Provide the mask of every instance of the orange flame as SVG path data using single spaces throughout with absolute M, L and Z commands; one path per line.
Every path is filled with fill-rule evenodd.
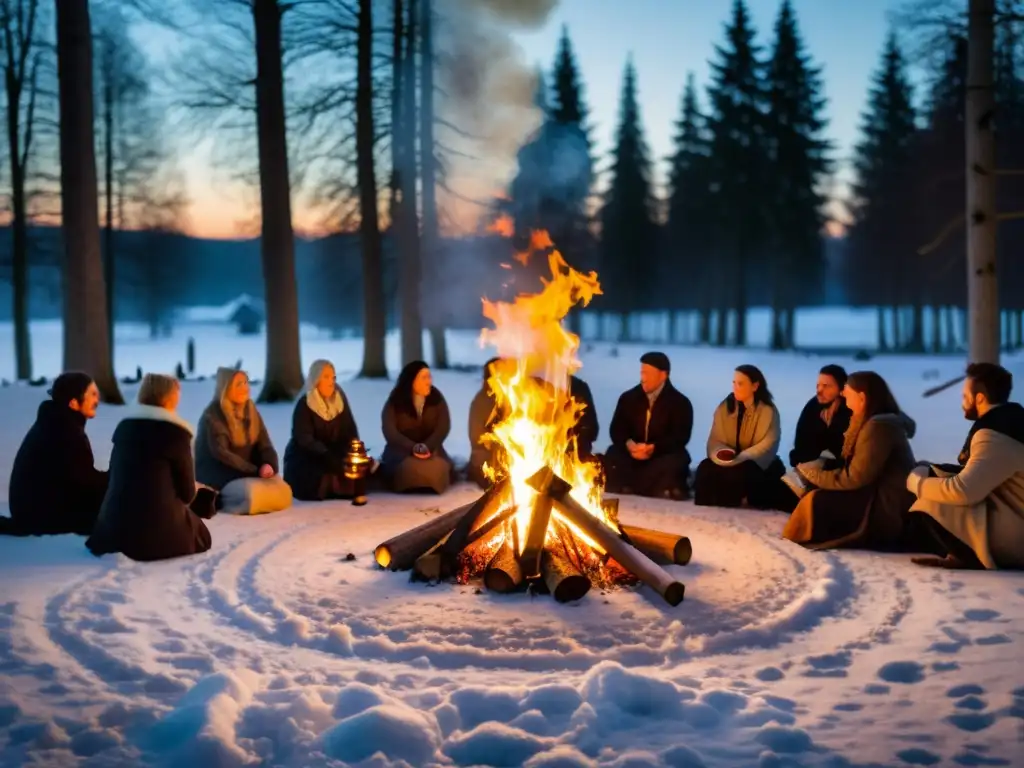
M 504 463 L 500 473 L 509 476 L 511 499 L 503 500 L 516 506 L 515 522 L 520 548 L 525 544 L 536 493 L 526 481 L 545 465 L 573 485 L 572 497 L 595 515 L 607 522 L 607 516 L 601 505 L 600 471 L 596 464 L 580 461 L 572 434 L 585 406 L 569 396 L 570 377 L 582 366 L 577 356 L 580 340 L 560 323 L 575 304 L 586 306 L 601 290 L 595 271 L 586 275 L 571 268 L 554 246 L 546 230 L 532 231 L 530 245 L 521 262 L 525 264 L 532 253 L 546 250 L 551 277 L 543 280 L 540 293 L 518 295 L 513 302 L 493 302 L 483 298 L 483 314 L 495 327 L 481 331 L 481 344 L 493 346 L 501 360 L 493 369 L 487 383 L 495 398 L 500 419 L 484 440 L 503 449 L 498 452 Z M 586 536 L 574 528 L 576 534 L 600 551 Z M 484 466 L 490 477 L 496 477 L 496 468 Z M 502 227 L 512 232 L 510 219 Z

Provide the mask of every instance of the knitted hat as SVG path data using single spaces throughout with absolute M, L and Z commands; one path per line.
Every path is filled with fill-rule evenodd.
M 640 360 L 641 364 L 646 364 L 666 373 L 670 373 L 671 366 L 668 356 L 659 351 L 650 351 L 641 356 Z
M 71 400 L 81 401 L 84 397 L 86 390 L 94 381 L 87 373 L 76 371 L 61 373 L 54 381 L 48 393 L 54 401 L 67 407 Z

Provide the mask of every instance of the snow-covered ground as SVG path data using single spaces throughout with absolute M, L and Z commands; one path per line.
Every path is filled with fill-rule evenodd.
M 342 503 L 302 504 L 280 514 L 247 519 L 218 516 L 211 523 L 215 548 L 203 556 L 147 566 L 116 557 L 93 559 L 78 537 L 0 540 L 0 765 L 38 764 L 235 766 L 407 765 L 610 766 L 1024 765 L 1024 576 L 1011 573 L 937 572 L 913 567 L 905 556 L 852 552 L 813 553 L 779 539 L 783 516 L 623 497 L 620 514 L 628 522 L 687 534 L 694 544 L 693 563 L 674 569 L 687 588 L 686 601 L 672 609 L 646 588 L 591 593 L 577 604 L 559 605 L 547 597 L 497 596 L 468 587 L 410 584 L 407 574 L 382 572 L 373 565 L 371 549 L 385 538 L 474 497 L 473 489 L 459 486 L 442 497 L 375 496 L 365 508 Z M 674 381 L 694 402 L 697 422 L 691 448 L 699 455 L 715 403 L 728 391 L 732 366 L 745 361 L 761 366 L 782 410 L 787 447 L 799 409 L 811 394 L 820 359 L 751 351 L 670 349 Z M 960 359 L 883 358 L 864 363 L 840 360 L 849 368 L 873 367 L 887 377 L 902 405 L 919 423 L 914 449 L 922 457 L 952 461 L 966 433 L 956 388 L 924 401 L 921 391 L 961 370 Z M 640 347 L 598 345 L 581 355 L 602 423 L 602 440 L 618 393 L 636 382 Z M 44 390 L 20 386 L 0 389 L 0 500 L 6 501 L 9 466 Z M 183 357 L 186 328 L 164 343 L 120 333 L 118 373 L 170 369 Z M 262 372 L 262 339 L 241 339 L 206 328 L 196 340 L 200 372 L 241 358 L 257 378 Z M 439 372 L 435 379 L 453 409 L 452 453 L 467 456 L 466 414 L 480 374 Z M 390 385 L 358 380 L 343 383 L 371 449 L 382 447 L 378 415 Z M 303 363 L 324 355 L 349 372 L 359 367 L 360 342 L 305 338 Z M 118 409 L 104 407 L 89 429 L 99 465 L 106 466 Z M 35 327 L 36 374 L 52 376 L 59 361 L 59 335 Z M 209 381 L 185 384 L 181 412 L 193 422 L 212 393 Z M 264 416 L 280 451 L 288 439 L 291 405 L 263 408 Z M 479 363 L 489 355 L 467 335 L 451 339 L 454 360 Z M 0 376 L 9 375 L 13 354 L 0 342 Z M 1024 380 L 1024 360 L 1007 363 Z

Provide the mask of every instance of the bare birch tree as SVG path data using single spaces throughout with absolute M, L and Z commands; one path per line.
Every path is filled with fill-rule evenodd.
M 969 358 L 971 362 L 999 362 L 1001 336 L 999 298 L 996 267 L 998 218 L 996 210 L 995 135 L 993 129 L 995 105 L 993 76 L 995 0 L 968 0 L 968 66 L 966 108 L 967 239 L 968 321 Z
M 43 56 L 47 53 L 43 26 L 46 20 L 38 0 L 0 0 L 0 24 L 2 28 L 3 64 L 7 117 L 7 150 L 11 188 L 11 231 L 12 303 L 16 372 L 17 380 L 32 379 L 32 360 L 29 321 L 29 257 L 28 228 L 29 218 L 27 186 L 30 162 L 38 131 L 40 91 L 40 72 Z
M 63 280 L 63 357 L 65 370 L 84 370 L 92 376 L 105 403 L 124 404 L 114 373 L 108 334 L 105 289 L 102 272 L 94 133 L 93 73 L 91 25 L 88 0 L 60 0 L 56 5 L 57 57 L 59 90 L 62 221 L 64 243 Z

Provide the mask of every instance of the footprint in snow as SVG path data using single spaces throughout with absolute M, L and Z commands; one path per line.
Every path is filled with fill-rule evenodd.
M 1000 617 L 1001 613 L 992 609 L 982 608 L 966 609 L 963 614 L 965 620 L 972 622 L 985 622 L 992 621 Z
M 883 665 L 877 672 L 879 678 L 889 683 L 912 684 L 920 682 L 925 679 L 924 668 L 920 663 L 913 661 L 895 661 Z

